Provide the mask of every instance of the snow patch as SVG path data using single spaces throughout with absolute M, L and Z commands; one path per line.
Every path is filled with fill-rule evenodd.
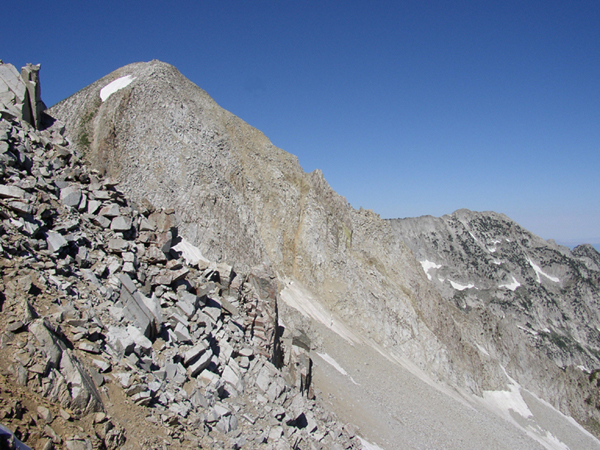
M 476 345 L 480 352 L 486 355 L 486 356 L 490 356 L 486 349 L 482 347 L 482 346 L 477 343 L 476 344 Z
M 318 355 L 325 361 L 333 367 L 344 376 L 348 376 L 348 374 L 331 356 L 326 353 L 321 353 L 317 352 Z
M 193 266 L 197 266 L 201 262 L 206 264 L 210 263 L 202 254 L 199 248 L 196 247 L 184 238 L 179 242 L 179 243 L 172 247 L 172 249 L 182 254 L 182 256 L 188 265 Z
M 100 90 L 100 97 L 103 102 L 107 100 L 111 95 L 119 90 L 125 88 L 129 84 L 137 78 L 130 75 L 126 75 L 128 76 L 121 77 L 113 81 Z
M 533 335 L 534 336 L 538 335 L 538 332 L 535 331 L 527 328 L 520 325 L 517 325 L 518 328 L 524 331 Z
M 352 377 L 348 375 L 348 374 L 331 356 L 326 353 L 322 353 L 316 352 L 322 359 L 333 367 L 344 376 L 347 376 L 355 385 L 359 385 Z
M 429 280 L 432 280 L 432 278 L 430 274 L 429 275 L 429 270 L 433 268 L 438 269 L 442 267 L 440 264 L 437 264 L 428 260 L 423 260 L 425 261 L 419 261 L 423 268 L 423 269 L 427 276 Z
M 532 438 L 549 450 L 569 450 L 569 447 L 547 430 L 543 429 L 537 422 L 528 405 L 521 395 L 521 391 L 526 391 L 512 378 L 511 378 L 503 367 L 502 368 L 509 381 L 509 391 L 483 391 L 483 404 L 503 417 L 514 425 L 524 430 L 528 436 Z M 526 392 L 534 397 L 539 401 L 568 420 L 587 435 L 593 437 L 590 433 L 585 430 L 571 418 L 561 413 L 548 403 L 540 399 L 529 391 Z M 515 419 L 514 414 L 520 415 L 527 421 L 526 424 L 521 424 Z
M 281 293 L 281 299 L 289 306 L 297 310 L 305 316 L 320 322 L 351 344 L 360 343 L 361 339 L 345 326 L 345 324 L 335 317 L 329 312 L 304 288 L 296 281 L 287 280 L 285 287 Z
M 512 282 L 507 284 L 499 285 L 500 288 L 504 288 L 514 291 L 520 286 L 521 286 L 519 282 L 516 280 L 514 276 L 512 276 Z
M 474 284 L 463 285 L 455 282 L 451 280 L 449 280 L 450 283 L 455 290 L 457 290 L 461 291 L 467 289 L 473 288 L 474 286 Z
M 509 391 L 483 391 L 483 399 L 495 406 L 506 415 L 510 416 L 510 410 L 518 414 L 525 418 L 531 418 L 533 415 L 523 398 L 520 392 L 520 387 L 513 379 L 509 385 Z
M 528 261 L 536 273 L 538 283 L 541 283 L 541 279 L 540 275 L 541 275 L 549 279 L 549 280 L 557 283 L 560 282 L 560 279 L 556 277 L 551 276 L 542 271 L 542 269 L 538 266 L 530 259 L 528 259 Z
M 362 438 L 363 437 L 358 436 L 359 440 L 361 441 L 362 449 L 363 450 L 383 450 L 382 448 L 375 444 L 373 444 Z

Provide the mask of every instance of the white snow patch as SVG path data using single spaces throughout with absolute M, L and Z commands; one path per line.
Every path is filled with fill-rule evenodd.
M 348 377 L 355 385 L 359 385 L 352 377 L 348 375 L 348 374 L 331 356 L 326 353 L 321 353 L 317 352 L 317 353 L 322 359 L 333 367 L 339 372 L 343 375 Z
M 540 275 L 541 275 L 547 278 L 551 281 L 556 282 L 560 282 L 560 279 L 556 277 L 551 276 L 542 271 L 542 269 L 538 266 L 530 259 L 528 259 L 528 261 L 536 273 L 537 277 L 537 282 L 541 284 L 541 280 Z
M 208 264 L 210 263 L 202 254 L 199 248 L 196 247 L 184 238 L 178 243 L 171 248 L 177 252 L 181 252 L 182 256 L 188 265 L 193 266 L 197 266 L 201 262 Z
M 305 316 L 320 322 L 351 344 L 360 343 L 361 339 L 357 335 L 347 328 L 345 324 L 335 317 L 329 312 L 312 296 L 310 292 L 303 287 L 296 281 L 287 280 L 285 287 L 281 293 L 281 299 L 289 306 L 297 310 Z
M 512 276 L 512 282 L 507 284 L 499 285 L 500 288 L 506 288 L 512 291 L 514 291 L 520 286 L 521 286 L 519 282 L 516 280 L 514 276 Z
M 487 250 L 491 253 L 492 253 L 496 252 L 497 248 L 495 247 L 491 247 L 493 248 L 487 248 Z
M 476 344 L 476 345 L 480 352 L 486 355 L 486 356 L 490 356 L 486 349 L 482 347 L 482 346 L 477 343 Z
M 423 268 L 423 269 L 427 276 L 429 280 L 432 280 L 432 278 L 430 274 L 429 275 L 429 270 L 433 268 L 438 269 L 442 267 L 440 264 L 437 264 L 428 260 L 423 260 L 425 261 L 419 261 Z
M 521 325 L 517 325 L 518 328 L 522 330 L 535 336 L 538 335 L 538 332 L 535 331 L 522 326 Z
M 361 442 L 362 448 L 362 450 L 383 450 L 382 448 L 375 444 L 371 443 L 359 436 L 358 437 Z
M 522 388 L 515 380 L 511 378 L 503 367 L 502 368 L 509 381 L 509 391 L 483 391 L 483 404 L 503 417 L 514 425 L 522 429 L 532 438 L 550 450 L 569 450 L 569 447 L 547 430 L 543 429 L 536 422 L 535 418 L 521 394 Z M 520 425 L 515 419 L 512 414 L 518 414 L 529 421 L 527 425 Z M 536 399 L 568 419 L 573 423 L 575 421 L 561 413 L 546 402 L 544 402 L 535 395 Z M 578 429 L 584 430 L 579 424 Z
M 318 355 L 325 361 L 333 367 L 344 376 L 348 376 L 348 374 L 331 356 L 326 353 L 321 353 L 317 352 Z
M 451 280 L 449 280 L 449 281 L 453 288 L 460 291 L 474 287 L 474 284 L 463 285 L 455 282 Z
M 533 415 L 528 406 L 521 395 L 519 385 L 515 382 L 509 384 L 509 391 L 483 391 L 483 398 L 491 404 L 495 406 L 506 415 L 510 416 L 510 410 L 526 418 L 532 417 Z
M 107 100 L 112 94 L 123 88 L 127 86 L 137 78 L 130 75 L 126 75 L 128 76 L 121 77 L 113 81 L 100 90 L 100 97 L 103 102 Z
M 492 262 L 493 264 L 498 265 L 502 264 L 502 261 L 494 259 L 493 261 L 492 259 Z

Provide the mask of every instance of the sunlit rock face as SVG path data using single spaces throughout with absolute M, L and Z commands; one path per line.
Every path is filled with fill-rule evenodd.
M 509 376 L 583 423 L 599 415 L 594 404 L 585 402 L 595 391 L 585 370 L 597 367 L 594 343 L 598 311 L 598 257 L 587 248 L 572 252 L 540 240 L 499 214 L 479 215 L 462 210 L 443 219 L 425 218 L 389 222 L 368 210 L 355 210 L 330 187 L 319 170 L 305 174 L 296 157 L 272 145 L 264 135 L 218 105 L 207 94 L 168 64 L 155 61 L 128 65 L 95 82 L 49 110 L 51 116 L 65 123 L 69 142 L 95 170 L 114 180 L 135 205 L 146 202 L 171 213 L 174 226 L 211 261 L 229 263 L 242 273 L 260 265 L 274 275 L 279 291 L 291 282 L 298 283 L 327 309 L 364 337 L 409 360 L 437 380 L 476 394 L 509 387 Z M 561 348 L 577 342 L 583 350 L 572 351 Z M 571 319 L 580 324 L 589 319 L 590 326 L 569 325 Z M 566 366 L 576 364 L 585 369 L 562 370 Z
M 599 253 L 589 245 L 579 246 L 572 251 L 551 241 L 545 241 L 524 229 L 504 215 L 492 212 L 479 213 L 460 209 L 452 214 L 437 218 L 427 216 L 416 218 L 389 220 L 392 229 L 410 248 L 421 263 L 428 278 L 444 298 L 453 303 L 466 313 L 488 310 L 497 317 L 509 318 L 521 331 L 523 336 L 532 346 L 542 349 L 559 367 L 579 366 L 587 371 L 600 367 L 600 317 L 598 313 L 600 303 L 599 288 L 600 272 L 598 264 Z

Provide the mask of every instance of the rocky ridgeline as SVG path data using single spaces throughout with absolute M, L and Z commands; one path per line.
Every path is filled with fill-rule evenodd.
M 360 448 L 351 426 L 339 424 L 314 395 L 311 385 L 310 347 L 303 340 L 279 335 L 276 279 L 265 266 L 238 273 L 228 264 L 206 261 L 198 249 L 179 236 L 173 220 L 174 209 L 155 209 L 147 199 L 137 204 L 128 201 L 116 182 L 83 165 L 80 153 L 69 148 L 60 123 L 40 132 L 28 118 L 5 102 L 0 123 L 0 241 L 2 276 L 0 291 L 0 421 L 6 428 L 0 429 L 0 437 L 18 438 L 33 448 L 99 449 L 134 448 L 292 448 L 339 449 Z
M 319 170 L 305 174 L 296 157 L 276 147 L 259 131 L 218 106 L 210 96 L 167 63 L 153 61 L 121 67 L 50 108 L 49 114 L 66 124 L 65 135 L 73 148 L 85 155 L 86 162 L 106 176 L 119 181 L 119 188 L 140 205 L 145 197 L 158 208 L 175 208 L 174 220 L 183 235 L 213 261 L 235 261 L 237 270 L 247 273 L 257 264 L 265 264 L 283 286 L 290 280 L 305 289 L 318 303 L 362 336 L 367 337 L 391 353 L 409 361 L 436 380 L 479 396 L 488 391 L 507 391 L 513 380 L 600 435 L 600 410 L 596 407 L 597 389 L 587 373 L 573 366 L 559 367 L 532 339 L 525 339 L 517 321 L 493 308 L 463 308 L 464 302 L 452 302 L 428 278 L 422 267 L 400 234 L 395 232 L 391 224 L 369 210 L 355 210 L 330 187 Z M 281 322 L 299 330 L 309 327 L 295 321 L 293 308 L 280 307 Z M 468 280 L 448 278 L 456 283 L 468 285 Z M 308 333 L 316 343 L 320 337 Z M 500 279 L 500 285 L 513 282 Z
M 524 229 L 504 215 L 492 212 L 474 212 L 463 209 L 439 218 L 428 216 L 416 218 L 389 220 L 391 227 L 407 244 L 421 263 L 430 281 L 442 295 L 466 313 L 488 310 L 498 317 L 507 317 L 516 324 L 525 339 L 534 347 L 542 349 L 560 368 L 575 366 L 588 373 L 600 368 L 600 318 L 598 314 L 600 307 L 600 255 L 591 245 L 583 245 L 571 250 L 552 241 L 546 241 Z

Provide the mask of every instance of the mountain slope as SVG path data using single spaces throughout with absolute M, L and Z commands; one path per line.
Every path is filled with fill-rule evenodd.
M 204 92 L 167 64 L 153 61 L 125 66 L 50 109 L 50 114 L 66 124 L 71 142 L 80 148 L 94 167 L 119 180 L 124 191 L 140 203 L 146 196 L 154 205 L 178 210 L 177 222 L 182 234 L 201 249 L 207 257 L 223 261 L 234 261 L 241 270 L 263 263 L 270 265 L 281 279 L 295 279 L 317 294 L 332 310 L 372 335 L 378 341 L 412 355 L 422 365 L 446 378 L 452 375 L 445 349 L 421 318 L 417 308 L 432 310 L 443 304 L 427 285 L 418 266 L 405 246 L 391 234 L 387 224 L 370 211 L 355 211 L 329 187 L 320 172 L 304 173 L 295 157 L 273 146 L 263 134 L 221 108 Z M 109 82 L 129 75 L 134 81 L 102 102 L 99 93 Z
M 543 349 L 559 367 L 581 366 L 588 372 L 600 366 L 600 269 L 598 265 L 599 253 L 590 246 L 581 246 L 571 251 L 567 248 L 537 237 L 503 215 L 491 212 L 482 213 L 461 210 L 440 218 L 426 217 L 388 221 L 394 231 L 413 251 L 431 282 L 444 297 L 466 312 L 472 309 L 486 309 L 498 316 L 509 316 L 523 332 L 523 337 L 536 347 Z
M 535 342 L 526 342 L 516 325 L 488 309 L 467 311 L 442 297 L 446 291 L 438 292 L 393 226 L 370 211 L 352 209 L 345 200 L 331 189 L 320 172 L 304 173 L 295 157 L 273 146 L 264 135 L 222 108 L 169 64 L 154 61 L 124 66 L 50 109 L 49 114 L 65 123 L 69 140 L 96 170 L 120 181 L 121 188 L 139 205 L 147 199 L 158 207 L 175 209 L 175 222 L 183 236 L 199 247 L 209 259 L 232 263 L 243 272 L 258 264 L 266 264 L 276 274 L 282 296 L 298 291 L 317 298 L 333 328 L 339 318 L 358 332 L 395 355 L 411 361 L 434 378 L 476 394 L 510 387 L 510 376 L 582 423 L 599 416 L 596 407 L 585 402 L 595 391 L 582 372 L 561 370 L 544 352 L 536 351 Z M 283 307 L 284 323 L 297 323 L 293 312 Z

